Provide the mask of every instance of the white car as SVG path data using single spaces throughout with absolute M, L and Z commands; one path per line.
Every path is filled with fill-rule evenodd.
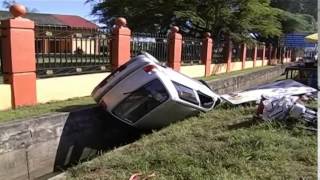
M 92 92 L 92 96 L 96 102 L 115 117 L 120 120 L 130 125 L 138 128 L 149 129 L 160 128 L 169 124 L 200 112 L 207 112 L 221 102 L 220 97 L 215 93 L 203 82 L 195 80 L 175 71 L 170 68 L 160 64 L 154 57 L 147 53 L 143 53 L 133 58 L 113 72 L 100 83 Z

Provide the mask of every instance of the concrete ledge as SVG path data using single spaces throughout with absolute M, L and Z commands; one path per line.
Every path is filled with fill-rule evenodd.
M 124 144 L 130 143 L 140 137 L 141 132 L 123 123 L 95 106 L 84 107 L 72 112 L 59 112 L 42 116 L 37 118 L 32 118 L 21 121 L 8 122 L 0 125 L 0 179 L 34 179 L 64 168 L 82 161 L 87 160 L 97 155 L 102 151 L 108 150 Z M 225 93 L 240 90 L 251 86 L 258 83 L 262 83 L 279 76 L 284 70 L 284 66 L 276 66 L 271 68 L 242 75 L 209 81 L 208 84 L 218 93 Z
M 111 73 L 94 73 L 96 74 L 72 75 L 74 76 L 59 77 L 43 79 L 37 79 L 36 84 L 37 82 L 37 97 L 38 103 L 45 103 L 51 101 L 64 100 L 77 97 L 89 96 L 93 88 L 99 83 L 106 77 Z
M 229 93 L 246 89 L 258 84 L 260 84 L 271 80 L 279 76 L 284 73 L 286 65 L 278 65 L 280 66 L 275 66 L 271 68 L 265 69 L 258 71 L 244 74 L 240 75 L 236 75 L 232 77 L 228 77 L 220 79 L 213 80 L 207 81 L 208 84 L 211 88 L 212 89 L 219 94 L 222 94 Z
M 93 106 L 80 109 L 73 112 L 64 112 L 46 115 L 38 118 L 33 118 L 21 121 L 11 122 L 1 124 L 0 129 L 0 179 L 35 179 L 58 170 L 63 169 L 69 166 L 91 158 L 104 151 L 131 142 L 139 137 L 140 132 L 115 119 L 103 111 L 99 107 Z
M 9 84 L 0 84 L 0 110 L 3 110 L 12 108 L 12 100 L 11 89 L 11 85 Z
M 205 65 L 194 65 L 190 66 L 181 66 L 180 70 L 180 74 L 181 73 L 193 78 L 199 77 L 203 77 L 205 73 Z

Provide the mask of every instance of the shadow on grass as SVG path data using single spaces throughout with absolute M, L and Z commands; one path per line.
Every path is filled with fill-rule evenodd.
M 251 118 L 246 118 L 245 120 L 238 123 L 232 124 L 227 126 L 226 128 L 229 130 L 234 130 L 242 128 L 248 128 L 258 124 L 262 122 L 260 121 L 256 118 L 254 117 Z

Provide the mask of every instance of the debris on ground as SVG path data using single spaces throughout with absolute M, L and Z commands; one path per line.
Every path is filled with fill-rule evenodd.
M 278 81 L 267 84 L 261 85 L 241 92 L 228 94 L 221 95 L 222 98 L 228 102 L 235 105 L 246 103 L 250 102 L 259 101 L 263 95 L 267 95 L 270 97 L 280 96 L 301 95 L 307 94 L 310 95 L 318 90 L 315 90 L 317 89 L 305 85 L 296 81 L 289 79 L 285 79 L 287 80 Z
M 292 118 L 306 122 L 315 127 L 317 124 L 317 112 L 309 108 L 308 108 L 303 104 L 302 99 L 297 96 L 275 96 L 271 97 L 263 96 L 260 103 L 258 107 L 257 113 L 263 120 L 268 121 L 274 121 L 279 120 L 284 121 L 290 118 Z

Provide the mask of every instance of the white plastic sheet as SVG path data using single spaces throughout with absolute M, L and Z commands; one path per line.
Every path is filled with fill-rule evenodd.
M 293 80 L 289 79 L 285 80 L 284 80 L 271 83 L 258 86 L 241 92 L 229 94 L 225 94 L 221 96 L 223 99 L 235 105 L 244 103 L 249 102 L 256 101 L 260 100 L 262 95 L 271 97 L 278 96 L 297 95 L 310 93 L 318 91 L 317 90 L 311 87 L 305 85 Z

